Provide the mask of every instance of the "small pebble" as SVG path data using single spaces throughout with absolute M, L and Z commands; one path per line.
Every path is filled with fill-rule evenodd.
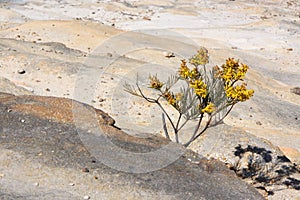
M 291 92 L 297 95 L 300 95 L 300 87 L 293 87 L 295 88 L 291 88 L 290 91 Z
M 69 183 L 70 186 L 75 186 L 75 184 L 73 183 Z
M 175 57 L 174 53 L 165 51 L 164 53 L 163 51 L 163 55 L 168 58 Z
M 35 184 L 34 182 L 34 186 L 39 186 L 39 183 L 36 182 Z
M 89 169 L 88 168 L 84 168 L 83 167 L 82 172 L 88 173 L 89 171 Z
M 151 18 L 150 18 L 146 16 L 145 17 L 144 15 L 143 20 L 151 21 Z
M 102 102 L 104 102 L 106 100 L 102 98 L 98 98 L 100 99 L 97 101 Z
M 26 121 L 23 119 L 20 121 L 23 123 Z
M 18 74 L 25 74 L 27 72 L 23 69 L 19 69 L 18 72 Z
M 90 198 L 91 197 L 87 195 L 82 198 L 85 200 L 89 200 Z
M 44 89 L 48 92 L 50 92 L 50 89 L 48 88 Z

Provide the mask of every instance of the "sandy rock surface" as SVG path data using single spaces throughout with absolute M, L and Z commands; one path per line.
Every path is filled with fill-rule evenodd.
M 137 71 L 145 87 L 149 73 L 156 73 L 163 79 L 177 70 L 181 59 L 191 57 L 200 46 L 205 46 L 210 52 L 210 66 L 221 65 L 227 57 L 234 57 L 250 66 L 247 79 L 248 87 L 255 89 L 255 95 L 251 100 L 235 107 L 225 123 L 257 138 L 261 138 L 271 143 L 270 148 L 279 149 L 293 164 L 300 165 L 300 97 L 295 88 L 300 87 L 300 17 L 299 2 L 294 0 L 220 1 L 198 1 L 186 0 L 146 1 L 126 0 L 89 1 L 50 0 L 44 1 L 26 0 L 0 1 L 0 85 L 1 91 L 18 95 L 23 94 L 30 94 L 46 96 L 67 97 L 89 104 L 106 112 L 116 121 L 116 125 L 130 135 L 143 135 L 149 133 L 162 133 L 160 110 L 154 106 L 147 104 L 141 99 L 133 97 L 123 91 L 124 82 L 135 83 Z M 228 139 L 226 152 L 230 152 L 238 144 Z M 193 144 L 193 150 L 199 152 L 203 146 L 202 142 Z M 215 138 L 208 137 L 209 144 L 216 143 Z M 279 196 L 272 195 L 268 198 L 283 199 Z M 168 57 L 167 53 L 175 56 Z M 192 123 L 187 129 L 193 127 Z

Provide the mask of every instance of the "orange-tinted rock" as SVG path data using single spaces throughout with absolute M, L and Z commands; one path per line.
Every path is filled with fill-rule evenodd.
M 284 154 L 286 156 L 293 162 L 298 163 L 300 163 L 300 153 L 297 149 L 289 147 L 285 147 L 281 146 L 283 147 L 279 147 L 280 149 Z

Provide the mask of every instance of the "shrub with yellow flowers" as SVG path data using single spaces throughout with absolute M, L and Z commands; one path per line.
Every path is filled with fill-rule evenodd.
M 143 98 L 148 102 L 156 104 L 161 108 L 162 112 L 163 127 L 166 138 L 171 139 L 166 124 L 166 117 L 172 128 L 176 143 L 182 143 L 186 148 L 195 140 L 205 132 L 211 126 L 219 124 L 229 113 L 235 104 L 248 100 L 253 96 L 254 91 L 247 89 L 247 84 L 243 81 L 249 67 L 232 58 L 228 58 L 224 64 L 220 66 L 214 66 L 208 70 L 206 65 L 210 62 L 207 48 L 201 47 L 198 51 L 196 55 L 187 60 L 181 60 L 181 64 L 177 74 L 170 77 L 165 83 L 160 81 L 157 75 L 149 75 L 150 85 L 148 86 L 158 92 L 157 98 L 147 97 L 137 83 L 135 87 L 127 83 L 124 86 L 126 91 L 132 94 Z M 179 140 L 179 131 L 191 120 L 196 120 L 197 124 L 191 136 L 187 142 L 183 143 Z M 174 122 L 171 118 L 161 101 L 165 101 L 178 112 L 178 117 Z M 179 82 L 183 82 L 179 92 L 174 92 L 171 88 Z M 204 125 L 201 124 L 205 121 Z

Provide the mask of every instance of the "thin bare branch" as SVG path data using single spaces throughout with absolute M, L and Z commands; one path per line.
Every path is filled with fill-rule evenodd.
M 170 138 L 167 128 L 165 119 L 165 115 L 166 114 L 162 113 L 162 117 L 163 127 L 165 134 L 166 138 L 170 140 Z
M 136 85 L 141 96 L 142 97 L 147 101 L 151 103 L 156 103 L 156 100 L 155 99 L 146 97 L 143 93 L 141 89 L 138 84 L 137 82 Z
M 168 121 L 169 121 L 175 133 L 176 129 L 176 128 L 173 122 L 168 114 L 160 103 L 159 101 L 154 102 L 160 107 L 163 112 L 167 117 Z

